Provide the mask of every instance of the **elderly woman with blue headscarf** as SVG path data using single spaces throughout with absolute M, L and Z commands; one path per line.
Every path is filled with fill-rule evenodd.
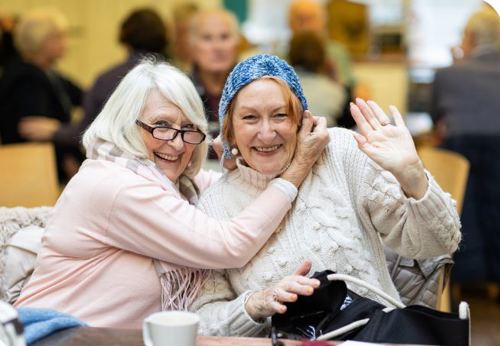
M 212 272 L 200 295 L 191 307 L 202 316 L 201 333 L 208 334 L 250 336 L 263 335 L 271 315 L 287 311 L 285 304 L 296 300 L 299 295 L 311 295 L 320 282 L 305 276 L 310 270 L 319 271 L 327 269 L 359 278 L 384 291 L 398 301 L 399 297 L 386 267 L 383 247 L 384 243 L 406 257 L 421 258 L 454 253 L 461 239 L 460 224 L 454 201 L 438 185 L 432 176 L 424 169 L 409 132 L 396 108 L 391 106 L 393 122 L 375 102 L 359 100 L 350 107 L 360 133 L 340 128 L 329 128 L 330 143 L 300 188 L 297 199 L 276 231 L 256 256 L 243 268 Z M 227 79 L 220 105 L 219 113 L 226 156 L 236 156 L 237 167 L 209 188 L 200 200 L 199 207 L 208 214 L 221 219 L 231 218 L 257 197 L 270 180 L 284 170 L 293 158 L 301 116 L 308 107 L 298 77 L 288 64 L 275 56 L 257 55 L 238 64 Z M 363 288 L 349 287 L 357 293 L 378 300 Z

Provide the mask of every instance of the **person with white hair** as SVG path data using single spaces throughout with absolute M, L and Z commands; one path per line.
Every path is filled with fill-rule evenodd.
M 82 134 L 99 113 L 112 92 L 126 73 L 139 63 L 144 56 L 150 55 L 166 60 L 169 47 L 169 43 L 166 26 L 160 15 L 152 8 L 145 7 L 136 9 L 129 13 L 121 22 L 118 39 L 127 51 L 127 56 L 125 60 L 101 73 L 87 91 L 83 99 L 83 115 L 81 121 L 71 124 L 62 124 L 58 127 L 50 126 L 53 119 L 40 116 L 33 116 L 25 118 L 20 122 L 19 128 L 28 139 L 42 141 L 51 140 L 58 144 L 79 146 Z
M 34 273 L 16 303 L 17 307 L 49 308 L 70 314 L 94 327 L 140 328 L 145 317 L 163 309 L 187 309 L 205 280 L 205 268 L 241 267 L 252 257 L 271 235 L 291 206 L 300 184 L 328 141 L 326 121 L 306 116 L 302 126 L 298 157 L 278 179 L 273 180 L 257 200 L 232 219 L 223 221 L 208 217 L 194 206 L 200 193 L 218 179 L 219 173 L 201 171 L 208 145 L 206 141 L 207 124 L 201 100 L 189 78 L 172 65 L 145 60 L 130 71 L 122 80 L 100 113 L 85 133 L 83 139 L 88 158 L 63 191 L 48 222 Z
M 500 227 L 500 190 L 497 185 L 500 175 L 500 165 L 497 159 L 500 153 L 500 100 L 498 96 L 500 83 L 500 17 L 490 6 L 485 6 L 471 15 L 465 26 L 461 47 L 464 57 L 451 66 L 437 71 L 433 85 L 431 112 L 435 126 L 443 140 L 442 147 L 460 153 L 466 157 L 470 163 L 470 170 L 463 204 L 462 221 L 464 233 L 463 248 L 456 254 L 452 280 L 461 283 L 488 281 L 500 284 L 500 237 L 497 232 Z
M 66 49 L 66 34 L 68 25 L 65 17 L 55 9 L 38 9 L 27 13 L 21 17 L 14 29 L 14 43 L 22 58 L 17 60 L 5 67 L 0 84 L 0 133 L 1 139 L 4 144 L 32 141 L 43 141 L 36 135 L 42 132 L 54 130 L 70 122 L 73 108 L 81 105 L 82 97 L 82 91 L 77 85 L 55 70 L 55 66 L 58 60 L 64 56 Z M 76 145 L 63 145 L 55 143 L 59 177 L 62 182 L 70 178 L 76 171 L 84 156 Z M 49 119 L 44 125 L 44 129 L 36 130 L 29 128 L 19 129 L 20 121 L 32 116 L 43 116 Z

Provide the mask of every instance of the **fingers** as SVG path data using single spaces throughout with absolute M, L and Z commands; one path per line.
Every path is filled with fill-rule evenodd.
M 211 145 L 217 156 L 220 161 L 221 158 L 223 153 L 223 149 L 221 137 L 219 134 L 215 139 L 212 140 Z
M 310 111 L 305 110 L 303 114 L 302 120 L 299 132 L 299 138 L 303 138 L 301 139 L 307 138 L 307 137 L 311 132 L 314 125 L 314 120 L 310 112 Z
M 360 148 L 364 146 L 367 141 L 365 137 L 361 135 L 354 131 L 352 133 L 357 143 Z
M 382 109 L 376 102 L 372 101 L 367 101 L 368 105 L 376 116 L 380 124 L 383 126 L 390 124 L 391 122 L 390 118 L 388 117 Z
M 325 131 L 327 131 L 327 119 L 324 117 L 314 117 L 314 122 L 315 120 L 313 131 L 313 133 L 319 133 Z
M 368 123 L 363 114 L 358 106 L 351 102 L 350 105 L 350 110 L 359 130 L 363 135 L 366 135 L 372 131 L 373 129 L 369 123 Z
M 388 107 L 391 113 L 394 118 L 396 126 L 406 126 L 402 117 L 402 116 L 399 111 L 395 106 L 392 105 Z
M 312 265 L 311 261 L 307 260 L 306 260 L 300 264 L 298 268 L 294 271 L 293 275 L 306 275 L 310 270 L 312 266 Z
M 362 114 L 367 122 L 371 127 L 371 128 L 375 130 L 381 128 L 380 122 L 379 121 L 372 110 L 364 100 L 360 98 L 356 98 L 356 104 L 359 108 L 361 110 Z

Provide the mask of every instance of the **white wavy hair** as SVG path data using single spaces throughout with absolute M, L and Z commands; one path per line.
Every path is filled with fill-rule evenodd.
M 131 154 L 141 158 L 148 158 L 147 151 L 138 127 L 136 121 L 142 113 L 144 105 L 151 90 L 157 90 L 170 102 L 178 106 L 186 118 L 190 120 L 200 131 L 207 133 L 207 123 L 204 113 L 203 103 L 190 79 L 178 69 L 164 62 L 157 62 L 152 59 L 145 59 L 126 75 L 112 94 L 100 113 L 85 132 L 83 138 L 83 145 L 87 150 L 95 140 L 100 139 L 111 142 L 120 149 Z M 196 146 L 189 164 L 184 173 L 188 176 L 192 177 L 198 173 L 205 160 L 208 148 L 207 140 Z

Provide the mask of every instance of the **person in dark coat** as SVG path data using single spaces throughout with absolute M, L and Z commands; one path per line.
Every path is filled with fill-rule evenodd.
M 16 143 L 31 141 L 50 141 L 50 138 L 40 138 L 41 133 L 54 131 L 59 127 L 70 122 L 73 107 L 81 105 L 82 97 L 82 91 L 78 86 L 54 69 L 56 62 L 64 55 L 66 48 L 66 34 L 67 22 L 62 14 L 54 10 L 34 10 L 22 17 L 14 30 L 14 43 L 21 57 L 5 67 L 0 82 L 0 136 L 3 144 Z M 77 146 L 67 145 L 55 145 L 60 182 L 64 182 L 74 174 L 83 159 L 83 155 Z M 32 116 L 44 116 L 47 120 L 42 129 L 20 128 L 21 120 Z
M 500 188 L 498 182 L 500 175 L 500 111 L 499 87 L 500 83 L 500 19 L 492 8 L 486 6 L 470 17 L 464 31 L 462 44 L 463 58 L 451 66 L 437 71 L 433 87 L 432 112 L 433 120 L 443 139 L 442 147 L 461 153 L 470 161 L 470 171 L 464 200 L 462 216 L 463 234 L 463 243 L 460 250 L 456 253 L 453 281 L 463 283 L 473 283 L 485 281 L 500 283 L 500 212 Z
M 128 57 L 122 62 L 110 68 L 99 75 L 94 83 L 83 99 L 83 118 L 78 124 L 62 124 L 51 132 L 43 132 L 51 119 L 39 117 L 28 119 L 21 125 L 36 129 L 37 136 L 45 136 L 41 139 L 47 140 L 51 138 L 57 143 L 76 146 L 80 144 L 82 134 L 97 116 L 111 94 L 124 76 L 146 56 L 153 56 L 160 60 L 164 60 L 169 57 L 168 50 L 169 44 L 166 26 L 159 14 L 155 10 L 148 8 L 140 8 L 130 13 L 123 21 L 120 28 L 119 41 L 128 51 Z

